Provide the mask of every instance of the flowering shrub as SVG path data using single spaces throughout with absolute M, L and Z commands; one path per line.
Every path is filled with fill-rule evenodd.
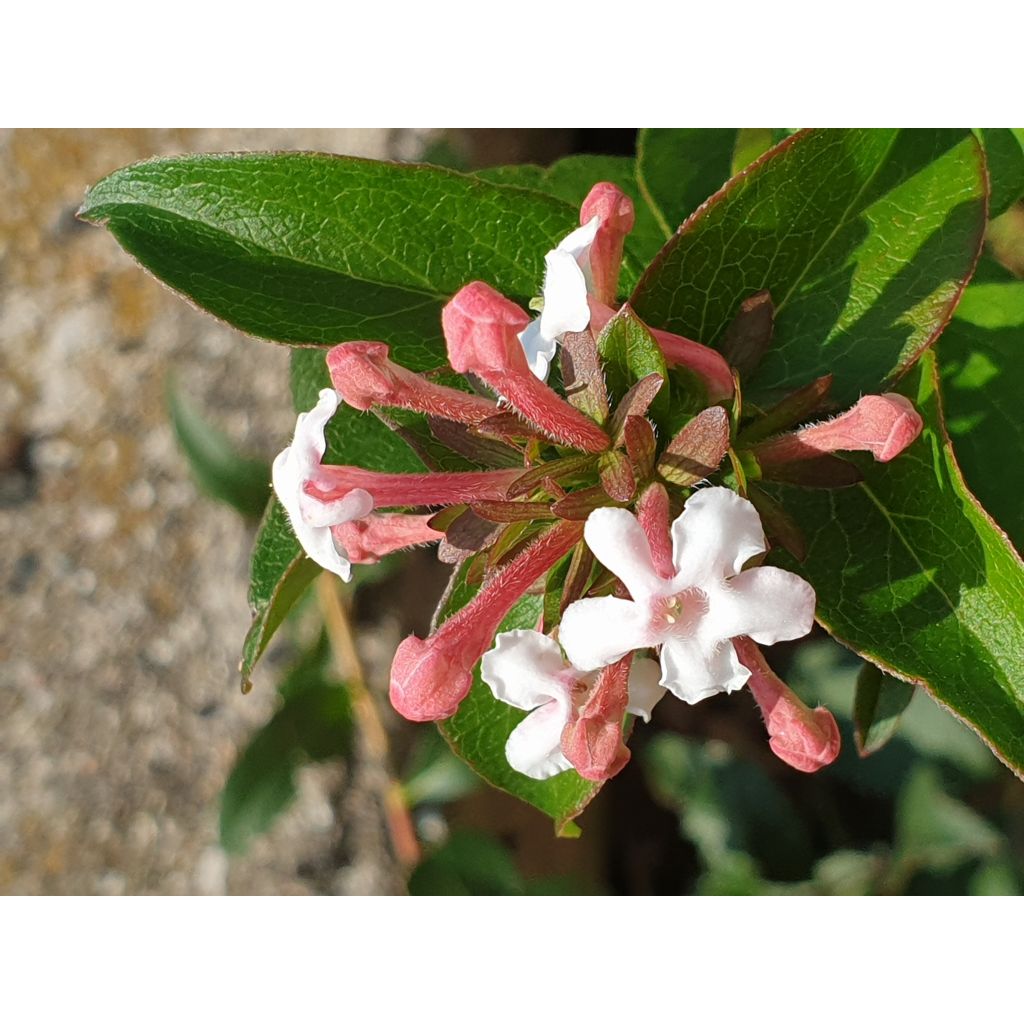
M 1012 768 L 1024 766 L 1022 579 L 1017 553 L 966 488 L 943 425 L 932 345 L 950 318 L 979 257 L 989 187 L 981 138 L 962 131 L 805 131 L 785 139 L 696 208 L 725 177 L 717 133 L 704 151 L 700 134 L 655 129 L 642 135 L 637 163 L 599 161 L 602 181 L 577 160 L 569 177 L 533 168 L 502 169 L 476 178 L 433 169 L 298 154 L 162 159 L 118 172 L 90 191 L 82 215 L 106 224 L 149 269 L 211 311 L 254 335 L 296 345 L 291 380 L 299 413 L 292 443 L 274 460 L 274 494 L 253 553 L 252 626 L 242 661 L 247 676 L 288 609 L 321 568 L 348 580 L 352 565 L 432 542 L 454 575 L 429 637 L 408 636 L 396 651 L 389 684 L 392 706 L 410 720 L 437 721 L 453 749 L 486 778 L 549 813 L 563 828 L 628 760 L 632 716 L 647 718 L 665 691 L 688 703 L 747 688 L 762 711 L 772 752 L 797 770 L 816 771 L 836 758 L 840 734 L 829 710 L 808 708 L 767 665 L 760 647 L 806 636 L 815 620 L 888 673 L 923 685 L 972 724 Z M 700 173 L 674 174 L 688 160 Z

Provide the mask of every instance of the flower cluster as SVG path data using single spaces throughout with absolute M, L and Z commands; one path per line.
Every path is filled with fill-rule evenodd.
M 831 379 L 822 378 L 751 417 L 742 410 L 733 369 L 719 351 L 640 322 L 628 306 L 615 310 L 623 247 L 634 220 L 632 201 L 616 187 L 603 182 L 594 187 L 581 207 L 580 226 L 547 255 L 540 316 L 534 318 L 483 282 L 468 283 L 441 313 L 450 371 L 463 375 L 464 387 L 451 386 L 401 367 L 382 341 L 347 341 L 327 353 L 331 382 L 314 409 L 298 417 L 293 442 L 274 462 L 273 485 L 309 558 L 347 580 L 354 562 L 369 562 L 407 546 L 439 541 L 441 558 L 458 565 L 477 593 L 425 638 L 410 636 L 397 648 L 389 691 L 395 708 L 412 721 L 440 720 L 454 714 L 472 686 L 475 669 L 497 699 L 529 713 L 509 735 L 505 754 L 513 768 L 538 780 L 572 768 L 588 779 L 609 779 L 629 760 L 623 730 L 629 713 L 646 719 L 665 691 L 689 703 L 748 686 L 763 713 L 772 750 L 792 767 L 814 772 L 838 754 L 838 730 L 828 710 L 807 708 L 768 667 L 758 647 L 804 636 L 814 624 L 815 592 L 799 575 L 761 563 L 771 540 L 802 556 L 800 531 L 759 481 L 842 487 L 860 478 L 855 463 L 834 457 L 837 451 L 869 451 L 879 462 L 893 458 L 917 437 L 922 421 L 908 401 L 895 394 L 867 396 L 839 417 L 800 427 L 824 408 Z M 393 475 L 324 462 L 325 428 L 340 403 L 384 416 L 416 414 L 435 436 L 480 469 Z M 625 393 L 610 395 L 602 365 L 605 340 L 626 321 L 660 350 L 669 371 L 700 394 L 702 410 L 659 438 L 650 409 L 666 380 L 656 374 L 636 379 Z M 545 596 L 537 629 L 498 632 L 504 619 L 525 594 Z M 558 358 L 563 394 L 545 383 Z

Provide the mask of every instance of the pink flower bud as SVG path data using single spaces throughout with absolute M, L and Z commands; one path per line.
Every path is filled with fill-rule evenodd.
M 630 753 L 623 740 L 623 721 L 628 704 L 630 667 L 633 657 L 632 653 L 600 671 L 589 689 L 578 695 L 573 694 L 573 704 L 569 719 L 562 732 L 562 752 L 583 778 L 593 781 L 605 781 L 622 770 L 630 759 Z M 586 687 L 586 682 L 582 681 L 575 685 Z
M 648 486 L 636 503 L 636 511 L 637 519 L 647 538 L 650 547 L 653 565 L 659 575 L 665 579 L 670 579 L 675 575 L 670 528 L 670 506 L 667 491 L 661 484 L 655 483 Z
M 839 451 L 868 451 L 880 462 L 888 462 L 907 448 L 920 434 L 924 422 L 908 399 L 894 392 L 880 395 L 865 396 L 846 412 L 833 419 L 759 444 L 753 449 L 758 461 L 764 466 L 814 458 L 824 453 Z
M 635 213 L 632 200 L 616 186 L 607 182 L 600 182 L 593 187 L 581 205 L 580 222 L 584 226 L 596 215 L 599 219 L 599 227 L 590 248 L 589 260 L 595 295 L 599 301 L 612 306 L 617 298 L 618 280 L 625 238 L 634 227 Z
M 648 326 L 649 331 L 661 350 L 667 363 L 685 367 L 698 376 L 705 385 L 709 400 L 713 403 L 731 398 L 735 389 L 732 372 L 722 355 L 715 350 L 687 338 Z M 590 302 L 591 318 L 591 327 L 596 337 L 615 313 L 609 306 L 592 298 Z
M 412 636 L 406 638 L 397 649 L 391 672 L 390 695 L 393 706 L 402 716 L 414 721 L 440 720 L 452 716 L 471 687 L 474 667 L 488 649 L 501 622 L 526 590 L 578 542 L 582 533 L 581 524 L 560 522 L 538 538 L 486 584 L 469 603 L 444 622 L 436 632 L 425 640 Z
M 331 527 L 332 535 L 345 552 L 349 561 L 358 564 L 374 564 L 387 555 L 404 548 L 442 540 L 446 536 L 427 525 L 432 516 L 420 515 L 390 514 L 386 515 L 372 515 Z
M 443 310 L 442 317 L 450 364 L 458 372 L 475 374 L 509 402 L 518 413 L 557 442 L 585 451 L 599 452 L 609 448 L 610 439 L 592 420 L 560 398 L 531 372 L 518 335 L 527 327 L 530 319 L 513 303 L 482 282 L 473 282 L 460 290 Z
M 797 770 L 812 773 L 832 763 L 839 754 L 841 739 L 835 719 L 826 708 L 809 709 L 769 667 L 756 643 L 746 636 L 732 641 L 740 662 L 751 671 L 748 685 L 761 710 L 768 731 L 770 748 L 781 760 Z
M 365 411 L 375 405 L 404 408 L 458 422 L 474 425 L 498 412 L 496 404 L 486 399 L 435 383 L 389 360 L 389 346 L 380 342 L 347 342 L 332 348 L 326 357 L 334 388 L 350 407 Z
M 509 486 L 523 473 L 520 469 L 412 474 L 394 474 L 372 471 L 359 467 L 322 464 L 318 467 L 305 489 L 307 494 L 321 502 L 328 503 L 337 501 L 353 490 L 362 489 L 371 495 L 374 508 L 428 505 L 448 505 L 479 500 L 504 500 Z

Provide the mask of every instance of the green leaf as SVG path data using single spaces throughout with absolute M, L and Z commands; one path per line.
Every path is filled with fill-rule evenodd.
M 988 217 L 993 218 L 1004 212 L 1024 194 L 1024 128 L 986 128 L 976 130 L 984 145 L 986 152 L 991 189 Z
M 640 268 L 651 260 L 663 245 L 666 237 L 637 180 L 635 161 L 629 157 L 583 154 L 563 158 L 545 169 L 531 164 L 484 169 L 477 172 L 477 176 L 497 184 L 513 185 L 539 191 L 563 200 L 578 210 L 591 188 L 598 182 L 606 181 L 615 184 L 633 200 L 636 213 L 636 222 L 627 242 L 628 253 L 637 258 L 632 260 L 628 254 L 623 269 L 622 286 L 628 290 L 637 280 Z
M 482 679 L 477 664 L 472 689 L 453 717 L 437 725 L 456 754 L 492 785 L 534 806 L 555 820 L 557 832 L 562 836 L 573 834 L 572 819 L 579 815 L 600 789 L 600 785 L 583 779 L 572 769 L 543 781 L 534 780 L 516 771 L 509 765 L 504 752 L 508 736 L 527 714 L 496 699 Z M 502 622 L 499 631 L 534 628 L 540 616 L 543 600 L 542 596 L 527 596 L 520 600 Z M 465 583 L 466 569 L 463 565 L 439 618 L 442 622 L 468 603 L 477 589 Z
M 1024 468 L 1024 418 L 1019 407 L 1024 390 L 1024 282 L 1014 279 L 991 260 L 985 259 L 979 265 L 979 275 L 968 288 L 938 346 L 948 427 L 967 484 L 1020 550 L 1024 549 Z
M 268 723 L 254 735 L 234 766 L 222 793 L 220 820 L 221 845 L 230 853 L 243 853 L 251 839 L 267 830 L 279 814 L 290 804 L 296 793 L 295 772 L 306 760 L 319 761 L 349 754 L 352 736 L 352 713 L 347 691 L 341 686 L 321 682 L 317 684 L 306 684 L 288 697 Z
M 275 497 L 270 502 L 256 538 L 250 567 L 249 604 L 253 619 L 243 643 L 243 652 L 239 669 L 245 687 L 256 664 L 276 631 L 298 599 L 321 571 L 321 567 L 305 556 L 292 530 L 284 508 Z
M 915 693 L 914 687 L 900 679 L 885 674 L 874 665 L 867 662 L 858 674 L 854 701 L 854 719 L 857 748 L 862 756 L 870 755 L 882 748 L 895 734 L 900 722 L 900 718 Z
M 187 459 L 200 488 L 211 497 L 228 504 L 247 517 L 259 517 L 266 507 L 270 484 L 270 467 L 262 460 L 249 458 L 238 452 L 228 437 L 206 421 L 195 406 L 184 395 L 172 379 L 168 378 L 165 392 L 173 428 L 179 444 Z
M 1024 565 L 965 486 L 943 427 L 934 356 L 929 352 L 899 388 L 916 403 L 925 423 L 917 442 L 889 464 L 881 465 L 860 458 L 865 482 L 844 490 L 817 492 L 792 489 L 776 492 L 806 534 L 809 554 L 801 565 L 787 564 L 810 581 L 817 591 L 819 621 L 840 640 L 890 674 L 923 684 L 938 700 L 967 722 L 1017 774 L 1024 774 Z M 778 552 L 775 559 L 786 565 L 787 557 Z
M 646 128 L 640 130 L 637 142 L 637 175 L 640 191 L 649 203 L 662 234 L 662 242 L 670 239 L 675 231 L 704 201 L 721 188 L 730 177 L 734 152 L 739 130 L 726 128 L 699 129 L 691 128 Z
M 643 321 L 714 346 L 744 299 L 761 290 L 770 290 L 776 314 L 773 346 L 744 389 L 744 398 L 760 403 L 830 371 L 835 374 L 833 397 L 842 406 L 906 369 L 935 338 L 950 315 L 976 259 L 985 226 L 986 184 L 983 153 L 975 137 L 966 130 L 870 130 L 804 130 L 781 144 L 707 203 L 662 250 L 637 287 L 632 302 Z
M 667 385 L 667 368 L 663 354 L 647 328 L 627 305 L 610 319 L 597 338 L 598 351 L 602 359 L 609 393 L 614 407 L 636 383 L 652 375 L 658 375 Z M 661 424 L 669 412 L 670 388 L 663 385 L 650 404 L 651 417 Z
M 523 305 L 540 290 L 545 253 L 577 225 L 577 210 L 553 197 L 518 189 L 504 188 L 441 168 L 384 163 L 322 154 L 297 153 L 205 155 L 158 159 L 123 168 L 89 190 L 79 216 L 96 223 L 105 223 L 125 249 L 162 280 L 214 314 L 255 336 L 291 344 L 327 346 L 345 340 L 372 338 L 390 343 L 396 360 L 414 369 L 434 368 L 445 361 L 439 319 L 441 307 L 454 292 L 471 280 L 484 280 Z
M 479 779 L 464 762 L 455 757 L 438 732 L 426 728 L 419 733 L 416 748 L 402 788 L 409 806 L 414 807 L 425 803 L 444 804 L 453 802 L 467 795 L 479 787 Z
M 446 844 L 429 855 L 413 872 L 408 885 L 410 896 L 456 896 L 460 895 L 503 896 L 524 895 L 526 886 L 510 853 L 492 837 L 479 833 L 466 831 L 453 834 Z

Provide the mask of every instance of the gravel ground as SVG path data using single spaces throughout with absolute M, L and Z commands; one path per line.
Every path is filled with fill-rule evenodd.
M 341 769 L 320 766 L 303 772 L 297 804 L 240 860 L 229 860 L 217 844 L 217 798 L 240 743 L 269 716 L 274 697 L 270 669 L 263 668 L 249 697 L 239 694 L 236 663 L 248 620 L 245 592 L 251 532 L 233 512 L 199 496 L 173 440 L 162 401 L 165 376 L 173 369 L 186 393 L 238 442 L 270 458 L 293 427 L 285 389 L 286 351 L 251 341 L 192 309 L 139 271 L 105 232 L 77 223 L 73 215 L 87 185 L 117 167 L 156 154 L 205 150 L 304 148 L 374 156 L 415 156 L 422 137 L 388 130 L 271 130 L 85 131 L 6 131 L 0 142 L 0 594 L 0 893 L 382 893 L 401 888 L 383 833 L 372 784 L 356 777 L 335 814 Z M 400 628 L 388 621 L 365 637 L 371 674 L 381 675 Z

